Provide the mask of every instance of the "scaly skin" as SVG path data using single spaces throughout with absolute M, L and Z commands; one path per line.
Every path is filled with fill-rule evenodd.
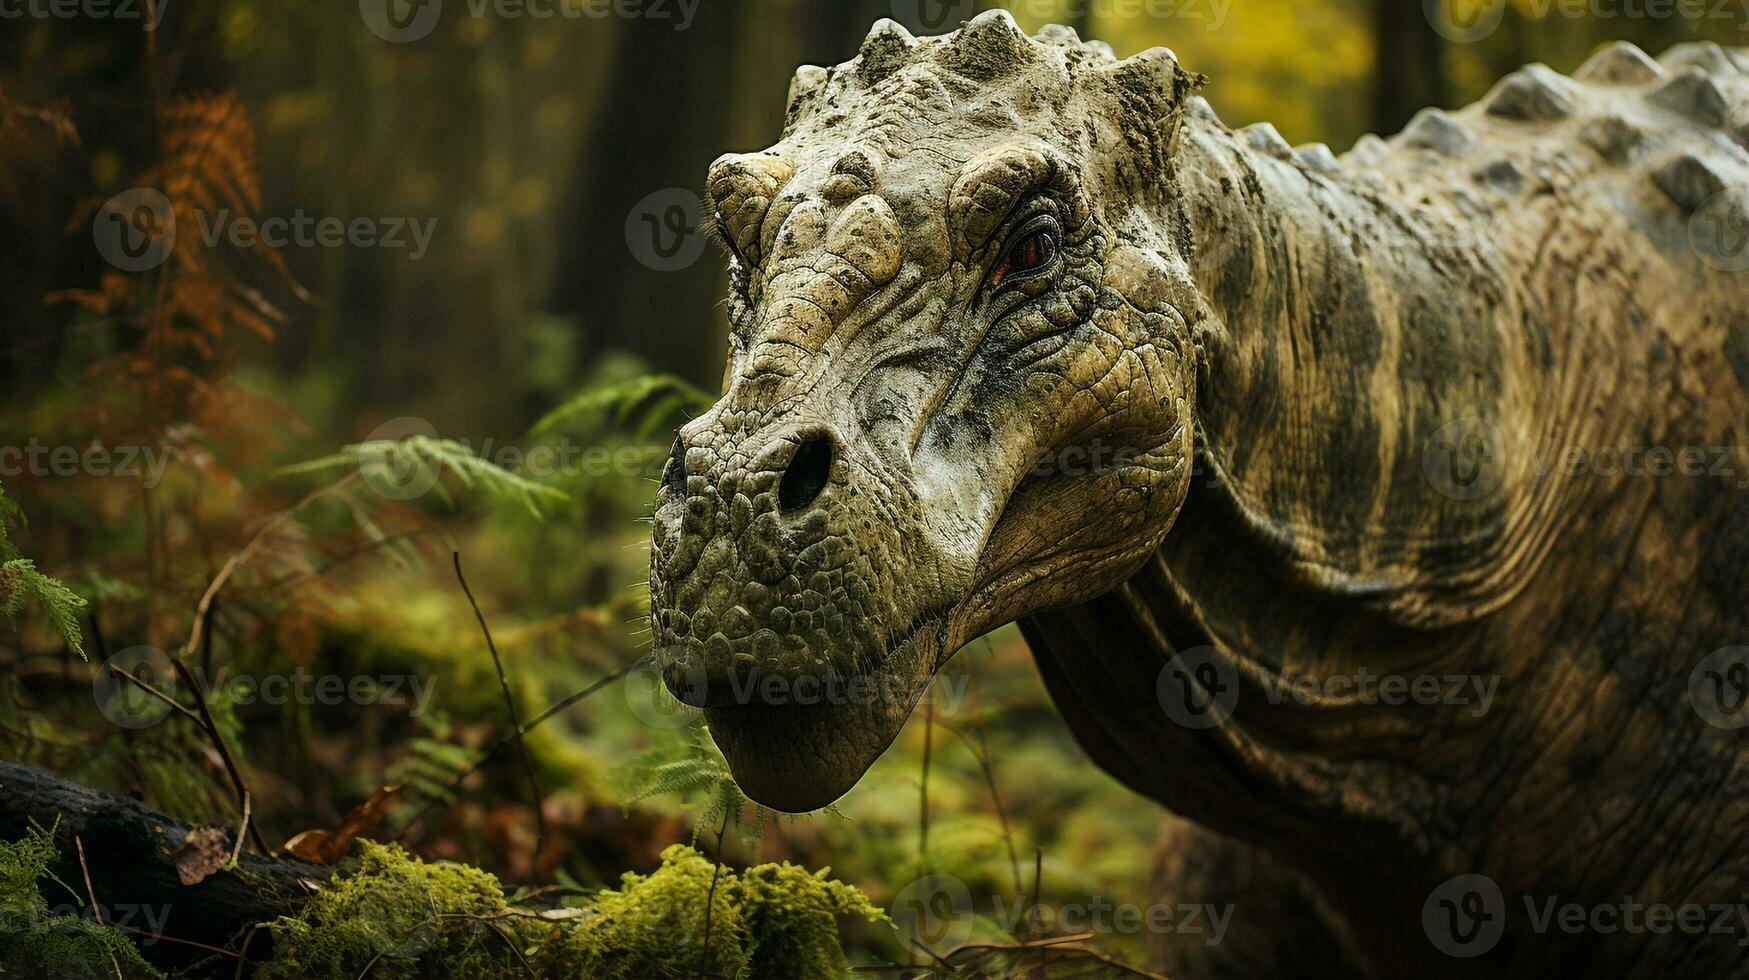
M 1295 152 L 1266 126 L 1234 133 L 1218 121 L 1166 50 L 1122 61 L 1058 28 L 1028 39 L 999 11 L 941 38 L 917 39 L 882 21 L 851 64 L 799 72 L 783 140 L 768 151 L 718 160 L 706 187 L 733 270 L 730 388 L 716 408 L 682 429 L 656 508 L 651 611 L 671 690 L 698 705 L 749 795 L 781 809 L 812 809 L 842 794 L 891 741 L 935 669 L 972 637 L 1018 618 L 1059 708 L 1097 763 L 1182 816 L 1163 861 L 1178 901 L 1238 900 L 1235 941 L 1209 948 L 1168 936 L 1160 955 L 1185 977 L 1306 973 L 1307 941 L 1266 921 L 1274 911 L 1316 923 L 1345 975 L 1500 976 L 1592 967 L 1612 975 L 1742 975 L 1749 969 L 1734 936 L 1531 933 L 1523 897 L 1590 904 L 1736 902 L 1749 896 L 1744 735 L 1707 724 L 1689 704 L 1689 672 L 1713 649 L 1749 640 L 1749 496 L 1734 479 L 1566 472 L 1563 451 L 1624 446 L 1735 447 L 1749 421 L 1749 275 L 1715 270 L 1690 245 L 1689 222 L 1721 189 L 1749 185 L 1749 58 L 1708 45 L 1677 48 L 1659 64 L 1624 46 L 1604 50 L 1574 80 L 1527 68 L 1462 114 L 1426 113 L 1389 144 L 1368 138 L 1340 162 L 1318 146 Z M 1458 873 L 1488 875 L 1507 897 L 1505 936 L 1483 956 L 1450 959 L 1430 944 L 1421 912 L 1435 886 Z M 1369 704 L 1328 682 L 1360 673 L 1497 679 L 1492 707 Z M 1238 692 L 1224 724 L 1187 728 L 1163 707 L 1179 676 Z M 1061 243 L 1055 261 L 1032 276 L 992 274 L 1013 247 L 1043 226 Z M 837 679 L 827 704 L 797 704 L 820 678 Z M 1318 681 L 1316 697 L 1269 696 L 1301 677 Z

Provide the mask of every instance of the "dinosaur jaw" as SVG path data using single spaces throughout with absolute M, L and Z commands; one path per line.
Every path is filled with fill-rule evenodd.
M 788 681 L 776 686 L 789 693 L 774 699 L 772 689 L 759 691 L 760 700 L 706 708 L 704 714 L 711 735 L 725 757 L 740 788 L 755 802 L 785 812 L 809 812 L 829 805 L 850 789 L 896 738 L 933 677 L 944 648 L 939 631 L 931 625 L 913 633 L 874 671 L 848 678 L 833 678 L 817 684 Z

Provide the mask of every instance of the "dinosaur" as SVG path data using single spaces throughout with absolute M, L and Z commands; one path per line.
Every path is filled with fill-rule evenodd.
M 1532 65 L 1503 79 L 1480 103 L 1458 112 L 1425 110 L 1392 139 L 1366 137 L 1338 158 L 1325 146 L 1292 147 L 1266 123 L 1234 131 L 1163 47 L 1119 59 L 1059 26 L 1029 36 L 1002 10 L 915 38 L 893 21 L 878 22 L 855 58 L 795 74 L 781 141 L 710 166 L 703 198 L 729 269 L 727 391 L 679 432 L 657 490 L 650 569 L 651 624 L 666 687 L 701 709 L 737 780 L 752 798 L 780 810 L 811 810 L 838 798 L 891 743 L 935 673 L 962 646 L 999 625 L 1018 621 L 1053 700 L 1089 757 L 1170 813 L 1157 860 L 1161 892 L 1238 908 L 1219 948 L 1168 935 L 1155 944 L 1173 976 L 1749 976 L 1749 925 L 1732 932 L 1646 926 L 1644 908 L 1698 906 L 1710 930 L 1749 895 L 1749 747 L 1738 708 L 1749 640 L 1749 280 L 1733 246 L 1749 185 L 1749 52 L 1687 43 L 1656 59 L 1625 43 L 1601 48 L 1572 78 Z M 1544 911 L 1639 906 L 1641 928 L 1570 927 Z

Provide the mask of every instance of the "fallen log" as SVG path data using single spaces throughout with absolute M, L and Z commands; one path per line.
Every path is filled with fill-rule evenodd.
M 189 858 L 190 851 L 216 839 L 228 854 L 236 828 L 193 827 L 177 822 L 134 799 L 101 792 L 38 769 L 0 761 L 0 840 L 13 841 L 25 836 L 32 824 L 54 829 L 58 860 L 50 869 L 89 906 L 92 901 L 82 893 L 88 877 L 91 894 L 107 920 L 134 933 L 148 959 L 166 968 L 220 955 L 200 946 L 228 951 L 224 972 L 229 975 L 251 927 L 295 911 L 333 871 L 323 866 L 242 853 L 234 870 L 215 870 L 189 885 L 184 880 L 198 873 Z M 47 881 L 42 890 L 51 907 L 73 914 L 92 915 Z M 250 946 L 251 959 L 260 959 L 267 942 L 261 938 Z

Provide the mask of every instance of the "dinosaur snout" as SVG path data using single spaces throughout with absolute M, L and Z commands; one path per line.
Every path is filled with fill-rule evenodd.
M 876 531 L 875 501 L 879 497 L 839 430 L 824 420 L 798 419 L 742 430 L 712 423 L 690 426 L 681 435 L 666 466 L 654 518 L 651 581 L 653 639 L 669 690 L 683 702 L 700 707 L 805 703 L 878 661 L 885 650 L 882 573 L 891 563 L 891 519 Z

